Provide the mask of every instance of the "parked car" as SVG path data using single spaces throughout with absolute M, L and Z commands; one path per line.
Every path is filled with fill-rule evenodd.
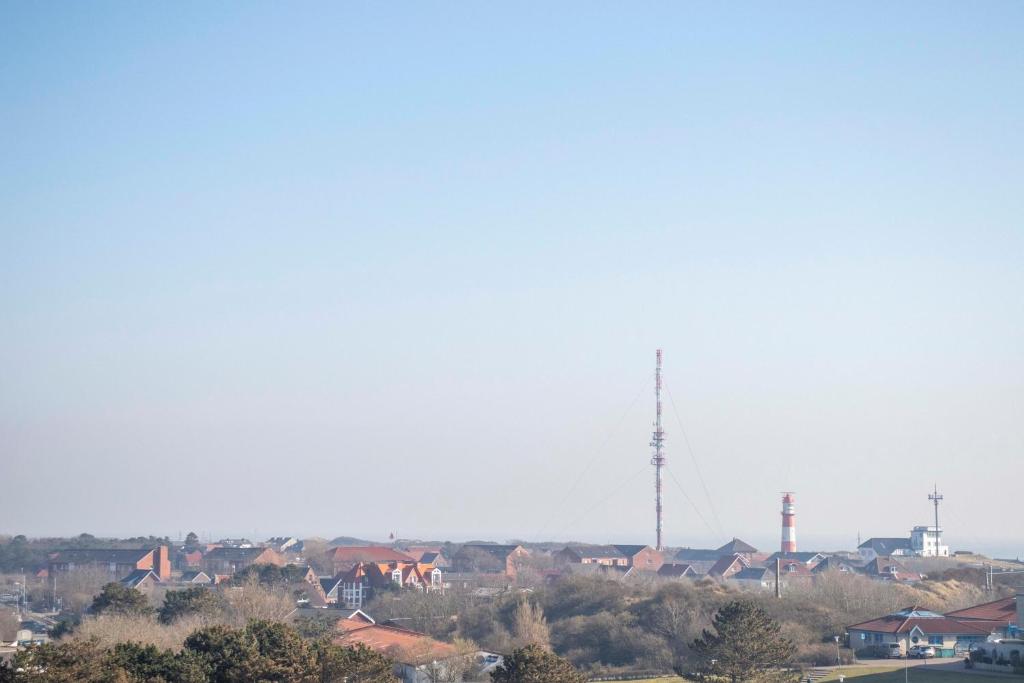
M 936 656 L 936 652 L 934 647 L 925 645 L 918 645 L 911 647 L 908 653 L 908 657 L 913 658 L 922 658 L 920 659 L 932 658 Z
M 900 643 L 890 643 L 886 645 L 887 651 L 886 658 L 902 658 L 903 654 L 902 652 Z

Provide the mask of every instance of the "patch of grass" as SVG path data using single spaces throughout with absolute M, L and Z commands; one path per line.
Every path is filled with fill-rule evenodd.
M 990 683 L 996 680 L 1006 680 L 1006 676 L 994 675 L 989 676 L 982 673 L 968 673 L 964 671 L 953 671 L 937 670 L 925 667 L 910 667 L 905 674 L 903 667 L 844 667 L 842 672 L 847 680 L 856 683 L 904 683 L 904 679 L 912 683 Z M 833 671 L 824 678 L 820 679 L 821 683 L 838 681 L 838 671 Z

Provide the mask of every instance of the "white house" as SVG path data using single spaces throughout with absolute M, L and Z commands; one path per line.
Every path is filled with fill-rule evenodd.
M 923 557 L 949 557 L 949 547 L 941 544 L 941 535 L 942 531 L 941 527 L 929 526 L 915 526 L 911 532 L 910 544 L 914 554 Z

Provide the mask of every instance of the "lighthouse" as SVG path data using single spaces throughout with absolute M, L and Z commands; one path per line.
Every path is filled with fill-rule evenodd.
M 797 552 L 795 515 L 795 496 L 793 492 L 784 492 L 782 503 L 782 525 L 781 548 L 781 553 L 793 553 Z

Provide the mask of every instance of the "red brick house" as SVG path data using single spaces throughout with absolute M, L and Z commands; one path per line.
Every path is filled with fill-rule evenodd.
M 514 578 L 517 573 L 516 565 L 518 561 L 529 556 L 529 552 L 520 545 L 504 545 L 480 543 L 464 544 L 453 557 L 453 567 L 456 572 L 473 573 L 503 574 L 510 578 Z
M 657 572 L 665 561 L 662 554 L 649 546 L 643 545 L 574 545 L 568 546 L 556 555 L 559 560 L 573 564 L 591 564 L 632 568 Z

